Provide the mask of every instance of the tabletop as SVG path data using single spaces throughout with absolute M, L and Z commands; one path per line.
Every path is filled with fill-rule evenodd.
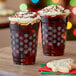
M 18 76 L 41 76 L 40 72 L 38 72 L 39 67 L 40 69 L 40 64 L 45 64 L 49 61 L 56 59 L 67 58 L 73 58 L 75 61 L 76 63 L 76 41 L 67 41 L 66 43 L 65 52 L 64 56 L 44 56 L 43 53 L 42 45 L 40 44 L 38 44 L 37 54 L 36 59 L 36 63 L 33 65 L 17 65 L 13 63 L 11 51 L 11 46 L 0 49 L 0 70 L 2 71 L 6 71 L 7 72 L 16 74 Z M 60 75 L 52 75 L 54 76 L 58 76 Z M 47 75 L 48 76 L 53 76 L 51 75 Z M 43 76 L 47 76 L 45 75 L 43 75 Z

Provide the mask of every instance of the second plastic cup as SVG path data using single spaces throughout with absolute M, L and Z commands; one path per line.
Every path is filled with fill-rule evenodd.
M 56 56 L 60 56 L 64 54 L 65 44 L 66 35 L 66 31 L 67 19 L 69 17 L 65 17 L 62 15 L 53 17 L 45 16 L 46 17 L 43 16 L 41 17 L 42 21 L 42 37 L 43 51 L 44 54 L 47 55 L 51 56 L 52 55 Z

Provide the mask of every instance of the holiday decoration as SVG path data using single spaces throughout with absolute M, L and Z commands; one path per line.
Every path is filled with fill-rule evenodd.
M 58 0 L 51 0 L 55 3 L 58 3 L 60 1 Z
M 74 26 L 69 30 L 67 32 L 67 40 L 76 40 L 76 26 L 72 25 Z
M 73 35 L 76 36 L 76 29 L 73 30 Z
M 67 23 L 67 30 L 70 30 L 72 28 L 72 24 L 69 20 Z
M 57 5 L 59 1 L 60 0 L 47 0 L 46 4 L 47 2 L 47 5 Z
M 67 24 L 67 31 L 68 29 L 67 34 L 67 40 L 76 40 L 76 25 L 69 21 Z M 76 0 L 69 0 L 70 7 L 73 9 L 71 9 L 72 15 L 73 18 L 76 14 Z
M 40 0 L 28 0 L 27 6 L 28 4 L 28 9 L 33 12 L 36 12 L 46 6 L 46 1 Z
M 27 8 L 27 4 L 24 4 L 24 3 L 20 5 L 20 10 L 25 11 Z
M 70 5 L 72 6 L 76 6 L 76 0 L 70 0 Z
M 38 4 L 39 0 L 31 0 L 32 2 L 36 4 L 37 2 Z
M 72 10 L 72 12 L 75 16 L 76 14 L 76 8 L 75 6 Z

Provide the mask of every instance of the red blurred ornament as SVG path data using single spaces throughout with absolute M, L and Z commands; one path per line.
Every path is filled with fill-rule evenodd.
M 73 30 L 73 35 L 76 36 L 76 29 Z

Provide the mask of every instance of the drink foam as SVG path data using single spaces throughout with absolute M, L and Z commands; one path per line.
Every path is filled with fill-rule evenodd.
M 54 17 L 58 15 L 66 15 L 66 16 L 70 14 L 70 11 L 68 9 L 64 9 L 62 6 L 58 5 L 53 5 L 46 7 L 39 11 L 37 12 L 42 16 L 50 16 Z
M 10 17 L 9 18 L 10 21 L 13 22 L 19 23 L 32 24 L 39 22 L 40 22 L 41 19 L 39 15 L 38 16 L 35 12 L 31 12 L 28 10 L 24 11 L 22 11 L 18 12 L 14 15 Z

